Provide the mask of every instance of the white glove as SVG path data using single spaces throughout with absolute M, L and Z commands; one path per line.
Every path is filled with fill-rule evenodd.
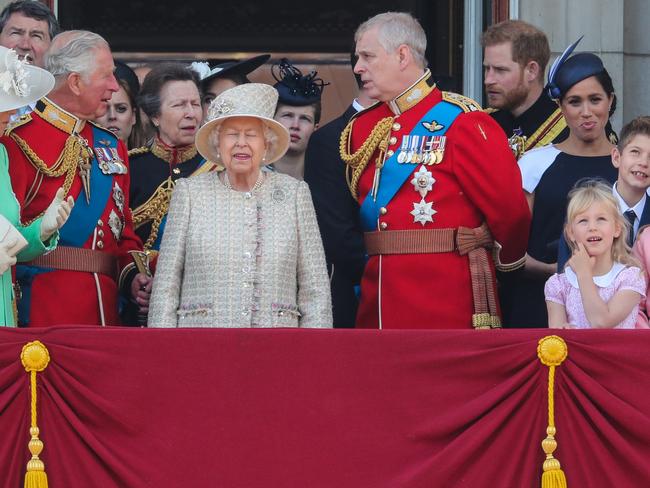
M 8 252 L 8 250 L 14 247 L 17 243 L 15 239 L 11 242 L 0 243 L 0 274 L 4 274 L 10 267 L 16 264 L 16 257 Z
M 63 226 L 68 219 L 71 211 L 74 205 L 74 199 L 70 196 L 66 199 L 64 199 L 64 192 L 63 188 L 59 188 L 54 198 L 46 210 L 42 218 L 40 232 L 42 241 L 45 242 L 53 234 Z

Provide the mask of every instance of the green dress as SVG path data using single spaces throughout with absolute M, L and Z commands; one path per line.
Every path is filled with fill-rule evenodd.
M 27 240 L 28 244 L 17 256 L 17 261 L 29 261 L 42 254 L 55 248 L 58 240 L 58 231 L 45 243 L 41 242 L 40 231 L 41 217 L 27 226 L 22 226 L 19 219 L 20 207 L 12 188 L 8 168 L 8 159 L 5 147 L 0 143 L 0 213 L 14 225 Z M 0 326 L 15 326 L 13 299 L 14 301 L 11 268 L 0 276 Z

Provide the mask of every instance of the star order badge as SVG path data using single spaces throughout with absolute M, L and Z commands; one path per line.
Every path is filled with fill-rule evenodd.
M 414 187 L 414 189 L 420 193 L 421 197 L 425 197 L 428 192 L 432 190 L 433 184 L 437 181 L 433 177 L 431 172 L 427 170 L 424 166 L 420 166 L 417 172 L 415 173 L 411 183 Z
M 110 229 L 116 241 L 119 241 L 124 227 L 124 222 L 117 214 L 114 210 L 111 210 L 108 221 Z
M 123 192 L 120 186 L 115 181 L 113 189 L 113 198 L 116 205 L 119 208 L 120 212 L 124 213 L 124 209 L 125 197 Z
M 419 203 L 413 202 L 414 209 L 410 212 L 414 217 L 414 223 L 419 223 L 423 226 L 428 222 L 433 222 L 433 215 L 438 212 L 432 208 L 433 202 L 426 202 L 423 197 Z

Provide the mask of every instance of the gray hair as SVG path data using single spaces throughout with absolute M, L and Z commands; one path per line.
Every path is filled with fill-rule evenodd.
M 80 30 L 64 31 L 54 38 L 51 45 L 44 58 L 45 67 L 57 80 L 71 73 L 80 73 L 86 80 L 95 68 L 95 53 L 96 49 L 103 47 L 110 49 L 106 40 L 98 34 L 92 32 Z
M 274 153 L 275 146 L 278 142 L 278 137 L 274 131 L 270 129 L 264 121 L 260 119 L 258 119 L 262 125 L 264 133 L 264 137 L 266 144 L 267 148 L 267 152 Z M 219 136 L 223 123 L 223 122 L 216 125 L 210 133 L 208 137 L 209 144 L 219 152 Z
M 373 28 L 377 28 L 378 40 L 383 49 L 387 52 L 394 52 L 403 44 L 409 47 L 413 55 L 415 63 L 420 67 L 424 69 L 428 65 L 425 56 L 427 41 L 425 32 L 419 22 L 411 14 L 402 12 L 387 12 L 377 15 L 369 19 L 360 25 L 355 33 L 355 43 L 358 43 L 362 35 Z
M 15 13 L 19 13 L 26 17 L 39 21 L 45 21 L 48 25 L 48 32 L 50 41 L 58 34 L 60 29 L 57 19 L 49 8 L 41 2 L 30 0 L 17 0 L 8 4 L 0 13 L 0 32 L 2 32 L 9 18 Z

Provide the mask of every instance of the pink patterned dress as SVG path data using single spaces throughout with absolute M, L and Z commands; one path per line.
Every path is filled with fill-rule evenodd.
M 560 304 L 565 307 L 568 322 L 576 328 L 592 328 L 585 314 L 576 274 L 571 268 L 567 266 L 564 273 L 554 275 L 545 283 L 545 300 Z M 593 277 L 594 282 L 597 286 L 599 295 L 606 303 L 620 290 L 630 290 L 639 294 L 639 301 L 646 296 L 646 283 L 644 275 L 640 268 L 632 266 L 628 267 L 617 261 L 607 274 Z M 614 328 L 627 329 L 633 329 L 637 320 L 639 305 L 637 304 L 624 320 Z

